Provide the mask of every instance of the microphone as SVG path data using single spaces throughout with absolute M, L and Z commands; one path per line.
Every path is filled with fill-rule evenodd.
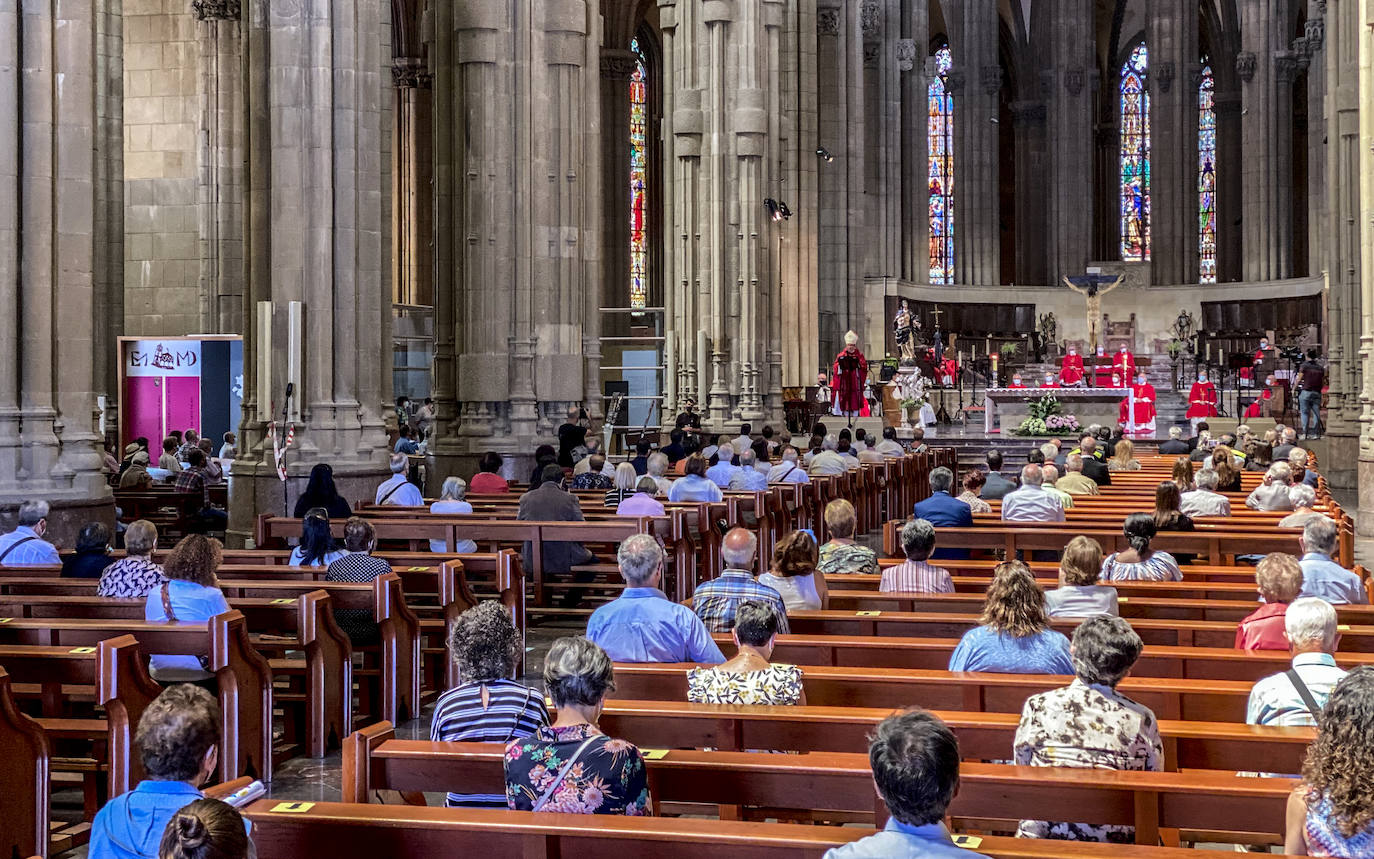
M 294 391 L 294 384 L 291 382 L 287 382 L 285 390 L 285 398 L 289 400 L 292 396 Z

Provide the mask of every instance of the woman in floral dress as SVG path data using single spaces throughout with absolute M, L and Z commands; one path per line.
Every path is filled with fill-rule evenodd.
M 552 727 L 540 727 L 533 736 L 507 743 L 504 759 L 507 801 L 510 809 L 590 814 L 646 815 L 651 813 L 646 767 L 640 751 L 629 742 L 605 736 L 596 725 L 606 694 L 614 689 L 612 662 L 604 650 L 583 636 L 561 638 L 552 646 L 544 663 L 545 692 L 553 699 L 557 715 Z

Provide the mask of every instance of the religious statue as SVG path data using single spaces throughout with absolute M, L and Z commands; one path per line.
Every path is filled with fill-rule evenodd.
M 1122 284 L 1126 276 L 1121 275 L 1109 283 L 1098 280 L 1096 275 L 1089 274 L 1086 279 L 1086 284 L 1082 286 L 1077 285 L 1067 276 L 1063 277 L 1063 281 L 1070 289 L 1085 296 L 1086 302 L 1089 340 L 1089 349 L 1095 348 L 1098 344 L 1101 315 L 1101 297 Z
M 902 363 L 907 364 L 914 362 L 917 352 L 917 333 L 920 326 L 919 322 L 910 310 L 906 299 L 902 299 L 897 313 L 893 321 L 893 327 L 896 341 L 901 355 Z
M 869 417 L 869 408 L 864 396 L 864 387 L 868 374 L 868 365 L 865 357 L 858 347 L 858 335 L 851 330 L 844 335 L 845 348 L 838 353 L 832 365 L 831 376 L 832 400 L 832 415 L 851 417 L 857 416 Z

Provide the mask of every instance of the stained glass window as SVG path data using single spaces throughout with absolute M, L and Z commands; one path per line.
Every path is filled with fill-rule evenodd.
M 1121 98 L 1120 189 L 1121 259 L 1127 261 L 1149 260 L 1150 255 L 1149 215 L 1150 161 L 1149 101 L 1145 85 L 1147 50 L 1143 42 L 1136 46 L 1121 70 L 1120 91 Z
M 648 291 L 647 198 L 648 175 L 647 171 L 648 153 L 646 130 L 648 102 L 647 97 L 647 65 L 644 53 L 637 39 L 631 41 L 630 49 L 636 56 L 635 68 L 630 81 L 630 175 L 629 179 L 630 201 L 630 307 L 641 308 L 646 306 Z
M 1217 249 L 1216 218 L 1216 178 L 1215 169 L 1216 147 L 1216 118 L 1214 104 L 1214 78 L 1210 65 L 1204 57 L 1199 93 L 1199 165 L 1198 182 L 1199 204 L 1199 241 L 1200 283 L 1215 283 L 1217 279 L 1216 257 Z
M 928 182 L 930 231 L 929 248 L 929 279 L 932 284 L 948 284 L 954 281 L 954 171 L 953 148 L 953 98 L 947 87 L 947 79 L 951 64 L 950 49 L 946 44 L 934 56 L 936 73 L 931 78 L 928 89 Z

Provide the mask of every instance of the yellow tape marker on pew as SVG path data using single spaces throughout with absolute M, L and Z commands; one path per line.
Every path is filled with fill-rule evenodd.
M 269 810 L 273 813 L 304 813 L 312 809 L 315 804 L 314 802 L 298 802 L 280 802 Z
M 668 749 L 640 749 L 642 756 L 647 760 L 660 760 L 666 758 L 669 753 Z
M 8 623 L 11 622 L 13 618 L 9 617 L 0 618 L 0 624 Z
M 77 647 L 69 650 L 69 654 L 91 654 L 96 652 L 96 647 L 88 646 L 83 647 Z
M 1118 602 L 1120 603 L 1124 603 L 1129 602 L 1130 597 L 1118 597 Z
M 1338 624 L 1337 631 L 1342 632 L 1348 632 L 1351 630 L 1351 626 L 1346 624 Z
M 407 569 L 407 571 L 412 572 L 421 572 L 426 571 L 430 568 L 423 566 L 412 566 Z
M 294 600 L 287 598 L 277 598 L 270 601 L 274 605 L 279 605 L 290 604 L 294 602 Z
M 977 836 L 967 835 L 956 835 L 952 838 L 954 845 L 969 849 L 977 849 L 981 844 L 981 838 Z
M 855 617 L 876 617 L 881 615 L 881 611 L 871 610 L 873 611 L 855 611 Z

